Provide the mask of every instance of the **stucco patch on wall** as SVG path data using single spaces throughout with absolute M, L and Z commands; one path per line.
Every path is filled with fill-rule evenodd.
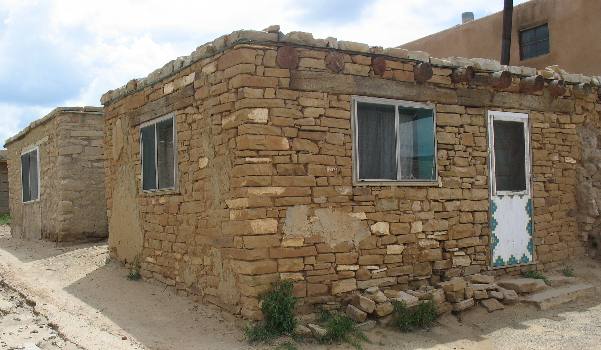
M 324 242 L 331 246 L 350 241 L 356 246 L 364 239 L 370 236 L 370 232 L 367 226 L 367 222 L 360 219 L 356 213 L 348 213 L 327 208 L 319 208 L 312 211 L 307 205 L 301 205 L 288 208 L 287 211 L 283 229 L 285 235 L 284 240 L 294 237 L 301 237 L 320 236 Z

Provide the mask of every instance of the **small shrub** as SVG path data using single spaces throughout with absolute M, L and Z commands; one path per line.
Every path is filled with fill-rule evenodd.
M 320 339 L 321 342 L 330 344 L 333 343 L 337 343 L 344 341 L 348 343 L 359 350 L 362 349 L 361 342 L 369 342 L 369 339 L 361 331 L 357 329 L 354 321 L 344 314 L 335 314 L 322 310 L 320 313 L 320 320 L 326 330 L 326 335 Z
M 567 265 L 563 267 L 561 271 L 564 276 L 569 277 L 574 277 L 575 275 L 575 271 L 573 267 L 568 265 Z
M 279 336 L 292 333 L 296 325 L 296 319 L 294 313 L 294 309 L 296 305 L 296 298 L 292 295 L 293 284 L 289 281 L 281 281 L 274 284 L 273 288 L 261 297 L 261 308 L 264 318 L 264 322 L 247 328 L 246 333 L 247 338 L 251 343 L 268 341 Z
M 130 270 L 127 277 L 128 280 L 136 281 L 141 279 L 139 258 L 140 257 L 136 256 L 131 266 L 130 265 Z
M 394 302 L 393 324 L 402 331 L 407 332 L 417 329 L 426 328 L 430 328 L 434 323 L 438 317 L 436 306 L 433 301 L 429 300 L 418 305 L 414 308 L 411 309 L 407 307 L 406 303 L 402 301 L 398 302 Z
M 535 279 L 539 279 L 543 280 L 546 284 L 549 284 L 549 281 L 547 277 L 542 273 L 538 271 L 527 271 L 522 273 L 523 277 Z
M 9 225 L 11 221 L 11 218 L 9 214 L 0 214 L 0 225 Z

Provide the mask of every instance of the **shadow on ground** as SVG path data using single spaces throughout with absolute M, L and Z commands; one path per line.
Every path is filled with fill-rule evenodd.
M 101 317 L 116 324 L 148 349 L 240 349 L 251 348 L 245 343 L 242 329 L 245 322 L 228 315 L 215 307 L 193 302 L 192 298 L 177 295 L 174 289 L 155 282 L 131 281 L 126 278 L 128 270 L 116 262 L 105 263 L 107 254 L 105 245 L 84 245 L 68 247 L 55 247 L 42 242 L 19 241 L 0 236 L 0 249 L 7 251 L 24 263 L 36 261 L 28 266 L 30 271 L 49 281 L 48 285 L 65 290 L 69 296 L 83 302 L 96 310 L 96 317 Z M 447 315 L 439 319 L 439 325 L 430 330 L 404 334 L 391 329 L 377 328 L 367 333 L 372 343 L 363 345 L 365 349 L 560 349 L 568 348 L 595 349 L 601 342 L 601 296 L 597 295 L 594 299 L 568 304 L 552 310 L 540 311 L 530 305 L 515 305 L 489 315 L 481 306 L 459 317 Z M 578 275 L 597 286 L 601 286 L 601 264 L 584 259 L 574 266 Z M 328 349 L 349 348 L 348 345 L 336 346 L 326 346 L 309 343 L 299 343 L 298 349 Z M 48 272 L 50 266 L 54 272 Z

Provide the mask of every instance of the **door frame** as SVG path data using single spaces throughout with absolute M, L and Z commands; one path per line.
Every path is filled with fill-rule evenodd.
M 525 195 L 530 196 L 531 203 L 533 198 L 532 183 L 532 157 L 531 138 L 529 113 L 527 111 L 519 112 L 509 112 L 497 110 L 486 110 L 488 141 L 489 189 L 489 203 L 492 203 L 493 196 L 514 195 Z M 524 152 L 525 162 L 526 190 L 521 192 L 507 191 L 496 191 L 494 139 L 494 120 L 517 122 L 523 123 L 524 127 L 524 140 L 525 154 Z M 536 264 L 536 247 L 533 248 L 531 261 L 527 263 L 523 263 L 507 266 L 503 266 L 497 267 L 493 266 L 494 259 L 492 247 L 489 242 L 489 269 L 495 270 Z M 534 242 L 535 231 L 534 228 L 534 215 L 531 213 L 532 231 L 532 242 Z M 493 229 L 489 227 L 490 242 L 492 242 Z M 493 216 L 489 208 L 489 225 Z

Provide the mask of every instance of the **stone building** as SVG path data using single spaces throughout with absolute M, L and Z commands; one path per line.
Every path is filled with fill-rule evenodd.
M 260 318 L 258 298 L 277 279 L 293 279 L 304 313 L 319 303 L 338 303 L 345 294 L 372 286 L 405 289 L 477 272 L 516 273 L 523 269 L 554 267 L 585 253 L 593 221 L 578 215 L 577 176 L 594 188 L 599 183 L 583 170 L 581 131 L 599 127 L 599 78 L 572 75 L 558 69 L 540 71 L 524 67 L 506 67 L 485 59 L 457 59 L 450 61 L 432 58 L 426 53 L 393 48 L 387 49 L 333 39 L 314 39 L 310 33 L 292 32 L 285 35 L 275 25 L 263 31 L 238 31 L 205 44 L 192 53 L 104 95 L 107 197 L 111 255 L 123 261 L 141 263 L 141 274 L 250 318 Z
M 0 214 L 4 214 L 9 213 L 9 206 L 8 185 L 8 174 L 7 165 L 6 150 L 0 150 Z
M 59 107 L 44 117 L 32 123 L 16 135 L 6 141 L 10 195 L 11 231 L 13 236 L 26 239 L 41 239 L 58 242 L 67 242 L 97 240 L 107 237 L 106 201 L 104 194 L 104 174 L 103 129 L 104 125 L 102 108 L 94 107 Z
M 601 54 L 601 42 L 597 35 L 601 30 L 601 23 L 598 19 L 598 15 L 601 11 L 601 1 L 581 0 L 531 0 L 514 7 L 510 65 L 524 65 L 541 69 L 555 64 L 570 72 L 597 75 L 601 74 L 601 63 L 598 58 Z M 464 57 L 479 57 L 499 59 L 501 55 L 502 11 L 488 16 L 461 24 L 400 46 L 410 50 L 424 50 L 437 57 L 459 56 Z

